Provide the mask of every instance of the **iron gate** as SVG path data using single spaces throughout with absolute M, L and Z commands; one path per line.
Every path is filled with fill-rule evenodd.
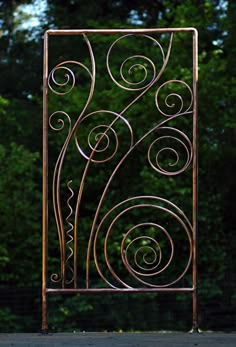
M 44 50 L 43 125 L 43 205 L 42 316 L 42 330 L 47 332 L 47 295 L 57 293 L 102 292 L 190 292 L 193 298 L 193 330 L 198 329 L 197 310 L 197 31 L 193 28 L 165 29 L 50 30 L 45 33 Z M 181 41 L 184 52 L 182 61 L 177 57 Z

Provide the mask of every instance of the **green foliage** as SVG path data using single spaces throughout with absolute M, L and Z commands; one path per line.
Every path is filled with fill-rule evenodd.
M 5 307 L 7 308 L 0 309 L 0 318 L 3 327 L 7 327 L 8 329 L 8 331 L 12 331 L 13 332 L 19 330 L 17 329 L 21 329 L 21 325 L 19 324 L 17 315 L 13 314 L 10 309 L 11 308 Z M 1 329 L 0 331 L 5 331 Z
M 40 197 L 37 185 L 37 177 L 38 153 L 31 153 L 22 146 L 15 143 L 10 143 L 7 149 L 0 145 L 0 159 L 1 163 L 0 172 L 1 177 L 0 184 L 1 236 L 1 260 L 0 264 L 1 278 L 1 286 L 6 285 L 12 285 L 16 282 L 18 286 L 23 286 L 28 282 L 31 286 L 39 283 L 40 274 L 35 271 L 35 265 L 40 265 L 40 251 L 36 251 L 40 242 L 40 217 L 38 213 Z M 22 258 L 22 251 L 25 256 Z M 17 265 L 21 262 L 21 266 Z M 28 270 L 25 271 L 26 266 Z

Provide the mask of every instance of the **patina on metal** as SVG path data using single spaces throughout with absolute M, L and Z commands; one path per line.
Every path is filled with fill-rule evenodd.
M 42 332 L 48 331 L 47 316 L 47 296 L 58 293 L 98 292 L 190 292 L 193 298 L 193 331 L 198 331 L 197 294 L 197 98 L 197 31 L 193 28 L 167 28 L 169 29 L 57 30 L 49 30 L 45 33 L 44 44 L 43 121 L 43 196 L 42 221 Z M 190 175 L 189 193 L 189 205 L 192 209 L 191 213 L 184 211 L 185 204 L 177 204 L 181 199 L 169 198 L 174 191 L 166 197 L 154 189 L 150 192 L 138 190 L 136 195 L 130 196 L 128 186 L 126 194 L 114 199 L 114 205 L 104 210 L 104 201 L 111 192 L 111 187 L 130 158 L 141 146 L 146 152 L 146 167 L 160 179 L 173 182 L 183 175 Z M 95 93 L 101 92 L 94 87 L 97 81 L 96 60 L 93 39 L 95 35 L 110 35 L 111 41 L 106 49 L 104 63 L 108 79 L 115 89 L 120 89 L 130 96 L 119 104 L 120 109 L 110 111 L 109 102 L 97 109 L 91 108 Z M 97 173 L 107 167 L 107 175 L 105 183 L 97 196 L 97 190 L 93 197 L 97 205 L 91 216 L 90 230 L 86 230 L 87 239 L 86 249 L 80 250 L 81 216 L 82 205 L 87 203 L 85 190 L 90 172 L 94 167 Z M 72 59 L 60 61 L 51 67 L 50 56 L 50 39 L 56 36 L 61 37 L 74 36 L 85 43 L 88 53 L 86 60 Z M 185 79 L 176 67 L 173 78 L 166 80 L 165 73 L 172 58 L 175 39 L 184 34 L 190 37 L 191 57 L 191 66 L 186 67 L 187 75 Z M 51 97 L 73 102 L 72 94 L 75 89 L 80 87 L 77 81 L 79 68 L 87 75 L 90 85 L 85 102 L 81 107 L 79 114 L 69 114 L 63 102 L 54 103 L 49 107 Z M 143 133 L 133 125 L 132 109 L 138 103 L 145 103 L 145 97 L 152 98 L 156 123 L 145 120 L 146 127 Z M 53 216 L 58 237 L 59 269 L 51 273 L 48 264 L 50 257 L 48 237 L 50 232 L 49 220 Z M 55 158 L 51 158 L 49 142 L 50 136 L 56 136 L 63 131 L 65 135 Z M 146 54 L 129 51 L 127 42 L 134 39 L 143 40 Z M 119 56 L 116 52 L 117 47 L 125 48 L 126 58 L 119 62 L 119 77 L 114 73 L 112 64 L 118 64 Z M 80 177 L 64 177 L 64 168 L 80 166 Z M 78 162 L 69 162 L 68 156 L 72 147 L 76 150 Z M 87 131 L 87 150 L 81 142 L 81 134 Z M 128 148 L 120 150 L 124 133 L 129 137 L 125 143 Z M 114 258 L 123 266 L 122 273 L 117 270 Z M 150 58 L 146 53 L 149 46 L 156 53 Z M 178 268 L 178 257 L 185 258 L 185 264 Z M 175 276 L 170 270 L 173 262 L 177 262 Z M 122 221 L 125 230 L 119 231 L 118 225 Z M 92 122 L 90 127 L 90 120 L 97 118 L 97 123 Z M 115 247 L 118 253 L 110 256 Z M 81 260 L 84 265 L 84 272 L 80 265 Z M 163 158 L 167 160 L 167 164 L 162 163 Z M 189 284 L 189 272 L 191 280 Z

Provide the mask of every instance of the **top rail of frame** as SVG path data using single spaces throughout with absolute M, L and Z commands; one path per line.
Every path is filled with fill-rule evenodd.
M 185 28 L 152 28 L 147 29 L 143 28 L 135 29 L 50 29 L 45 32 L 45 35 L 69 35 L 88 34 L 122 34 L 153 33 L 159 33 L 180 32 L 193 32 L 197 36 L 198 32 L 196 28 L 192 27 L 187 27 Z

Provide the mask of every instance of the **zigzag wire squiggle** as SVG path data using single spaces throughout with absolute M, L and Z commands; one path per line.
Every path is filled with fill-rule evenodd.
M 64 243 L 65 243 L 63 230 L 63 226 L 61 212 L 61 208 L 59 196 L 59 185 L 56 185 L 57 179 L 58 179 L 57 175 L 59 175 L 59 166 L 62 159 L 63 161 L 63 151 L 64 145 L 57 159 L 54 170 L 53 177 L 52 191 L 53 205 L 55 220 L 57 228 L 59 240 L 60 250 L 61 276 L 57 273 L 53 273 L 51 276 L 51 281 L 55 283 L 60 282 L 64 283 L 64 262 L 65 256 Z M 69 125 L 69 127 L 65 143 L 68 139 L 70 135 L 71 131 L 71 119 L 68 114 L 62 111 L 56 111 L 50 115 L 49 120 L 49 124 L 51 128 L 55 131 L 60 131 L 64 129 L 65 123 L 62 118 L 57 118 L 58 127 L 53 126 L 52 121 L 55 116 L 60 114 L 67 118 Z
M 71 217 L 73 213 L 73 209 L 70 203 L 70 202 L 74 195 L 74 192 L 70 185 L 71 185 L 72 181 L 71 179 L 67 184 L 67 188 L 69 189 L 70 193 L 70 195 L 68 199 L 67 200 L 67 205 L 69 209 L 69 213 L 65 219 L 67 224 L 69 228 L 66 233 L 67 237 L 68 237 L 68 241 L 66 242 L 66 246 L 69 252 L 68 256 L 66 258 L 66 262 L 65 262 L 67 267 L 71 273 L 72 274 L 72 278 L 70 280 L 66 280 L 66 284 L 70 284 L 73 282 L 74 278 L 74 271 L 72 267 L 72 266 L 69 265 L 69 261 L 73 256 L 74 252 L 72 247 L 74 239 L 73 234 L 72 234 L 74 230 L 74 226 L 70 221 L 70 217 Z

